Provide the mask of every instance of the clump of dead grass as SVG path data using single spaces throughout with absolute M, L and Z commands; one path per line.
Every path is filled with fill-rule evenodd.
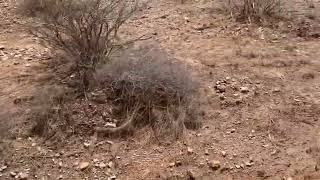
M 148 125 L 153 129 L 157 136 L 166 135 L 172 135 L 175 137 L 180 137 L 185 127 L 199 127 L 199 123 L 197 115 L 199 109 L 195 106 L 195 100 L 199 84 L 192 76 L 183 64 L 171 60 L 166 53 L 155 46 L 139 48 L 135 50 L 128 50 L 117 60 L 101 69 L 97 72 L 97 78 L 103 84 L 104 90 L 110 102 L 116 107 L 117 111 L 113 114 L 114 118 L 120 119 L 118 128 L 97 128 L 98 133 L 106 134 L 123 133 L 127 133 L 137 128 Z
M 274 19 L 282 17 L 285 10 L 284 6 L 284 2 L 281 0 L 228 0 L 228 1 L 225 6 L 227 10 L 231 15 L 234 18 L 238 21 L 242 22 L 257 23 L 262 23 L 272 20 L 270 19 Z

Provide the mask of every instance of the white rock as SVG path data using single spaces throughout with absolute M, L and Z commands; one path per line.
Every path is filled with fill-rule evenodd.
M 106 123 L 105 126 L 106 127 L 116 128 L 117 127 L 115 123 Z
M 221 151 L 222 156 L 225 157 L 226 157 L 226 153 L 227 155 L 226 151 Z
M 193 153 L 193 149 L 189 147 L 187 149 L 188 154 L 192 154 Z
M 10 176 L 13 177 L 17 176 L 17 173 L 15 172 L 10 172 Z
M 7 166 L 3 166 L 0 168 L 0 172 L 2 172 L 7 169 Z
M 243 93 L 248 93 L 249 92 L 249 88 L 247 87 L 240 87 L 240 92 Z
M 79 165 L 79 169 L 82 170 L 84 170 L 88 168 L 90 164 L 89 162 L 81 162 Z
M 107 179 L 114 180 L 116 179 L 116 176 L 114 175 L 110 177 Z
M 99 162 L 99 167 L 102 169 L 106 167 L 107 165 L 105 163 L 101 162 L 100 164 Z
M 84 145 L 85 148 L 88 148 L 91 144 L 87 142 L 85 142 Z
M 20 172 L 18 176 L 20 180 L 27 180 L 29 176 L 27 173 L 21 172 L 21 174 Z

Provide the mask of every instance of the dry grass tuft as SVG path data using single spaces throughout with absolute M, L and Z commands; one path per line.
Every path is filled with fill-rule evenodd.
M 284 12 L 284 2 L 281 0 L 228 0 L 227 4 L 226 5 L 227 10 L 230 12 L 231 16 L 237 20 L 237 21 L 253 23 L 262 23 L 270 20 L 271 19 L 282 17 L 282 13 Z
M 199 86 L 197 82 L 186 68 L 186 67 L 179 63 L 175 63 L 168 57 L 166 53 L 153 45 L 139 49 L 125 51 L 119 59 L 99 70 L 97 74 L 97 78 L 102 83 L 110 102 L 116 107 L 117 111 L 112 115 L 117 119 L 121 119 L 118 128 L 98 128 L 98 132 L 105 134 L 109 134 L 133 131 L 135 128 L 150 125 L 156 134 L 156 136 L 171 134 L 175 137 L 180 137 L 183 132 L 185 126 L 196 128 L 200 124 L 197 120 L 197 114 L 198 108 L 192 107 Z

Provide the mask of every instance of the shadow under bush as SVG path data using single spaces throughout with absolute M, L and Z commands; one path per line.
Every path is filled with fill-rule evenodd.
M 199 86 L 198 82 L 193 78 L 191 73 L 183 63 L 174 61 L 168 57 L 167 53 L 152 43 L 144 46 L 129 49 L 124 52 L 113 61 L 98 70 L 96 78 L 101 85 L 104 92 L 108 98 L 108 102 L 112 104 L 115 109 L 112 114 L 112 118 L 118 119 L 117 127 L 113 128 L 99 127 L 97 130 L 98 134 L 107 135 L 132 133 L 135 128 L 139 128 L 148 125 L 153 129 L 157 137 L 164 135 L 172 135 L 177 138 L 182 134 L 185 127 L 190 128 L 197 128 L 201 125 L 198 119 L 198 113 L 197 94 Z

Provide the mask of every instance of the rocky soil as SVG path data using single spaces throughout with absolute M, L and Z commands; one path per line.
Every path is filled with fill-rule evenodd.
M 20 15 L 16 0 L 0 0 L 0 137 L 0 179 L 176 179 L 224 179 L 228 180 L 257 179 L 283 179 L 288 180 L 302 179 L 315 180 L 320 179 L 320 41 L 320 0 L 314 0 L 314 7 L 306 1 L 298 0 L 289 1 L 294 20 L 285 20 L 274 23 L 272 27 L 260 27 L 256 25 L 240 24 L 227 17 L 220 7 L 221 1 L 188 1 L 183 4 L 173 0 L 165 0 L 151 1 L 147 8 L 137 13 L 120 31 L 126 36 L 151 35 L 151 42 L 156 43 L 178 61 L 184 61 L 200 80 L 204 102 L 201 106 L 203 126 L 198 130 L 185 132 L 184 137 L 175 142 L 159 142 L 153 138 L 152 133 L 147 127 L 138 131 L 132 136 L 124 138 L 95 138 L 89 129 L 84 129 L 84 134 L 64 135 L 56 135 L 48 141 L 38 136 L 29 137 L 26 133 L 29 122 L 30 103 L 38 90 L 62 80 L 52 75 L 58 71 L 50 66 L 52 61 L 56 61 L 51 49 L 43 46 L 40 40 L 28 33 L 27 26 L 29 19 Z M 98 117 L 96 110 L 108 113 L 108 108 L 104 105 L 88 102 L 81 99 L 70 106 L 74 111 L 80 122 L 89 122 Z M 81 116 L 84 111 L 90 116 Z

